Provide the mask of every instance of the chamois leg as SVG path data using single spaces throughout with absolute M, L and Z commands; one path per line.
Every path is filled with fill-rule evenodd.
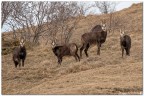
M 14 60 L 15 68 L 17 68 L 18 63 L 19 62 L 15 61 Z
M 22 65 L 24 68 L 24 59 L 22 59 Z
M 21 67 L 21 60 L 18 61 L 19 67 Z
M 76 53 L 77 58 L 80 62 L 80 58 L 78 54 Z
M 62 57 L 58 57 L 58 64 L 62 65 L 61 64 L 62 60 Z
M 130 56 L 130 49 L 128 48 L 124 49 L 126 50 L 126 55 Z
M 87 54 L 88 49 L 90 46 L 91 45 L 87 44 L 85 50 L 84 49 L 86 56 L 87 58 L 88 56 L 88 52 Z
M 80 58 L 82 58 L 82 52 L 84 48 L 84 43 L 80 49 Z
M 80 61 L 80 58 L 76 52 L 74 56 L 76 61 Z
M 124 49 L 124 48 L 122 48 L 122 57 L 123 59 Z
M 97 55 L 100 55 L 100 48 L 101 44 L 99 43 L 97 44 L 98 50 L 97 51 Z
M 75 60 L 77 61 L 78 60 L 76 55 L 74 55 Z
M 130 47 L 128 50 L 129 55 L 130 57 Z

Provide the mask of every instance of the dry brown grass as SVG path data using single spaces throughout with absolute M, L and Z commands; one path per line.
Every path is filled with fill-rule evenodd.
M 119 42 L 119 32 L 109 33 L 106 42 L 102 45 L 101 54 L 100 56 L 96 55 L 96 51 L 97 47 L 95 46 L 90 48 L 88 52 L 90 57 L 86 58 L 84 54 L 80 62 L 75 61 L 74 57 L 63 57 L 63 61 L 61 66 L 58 66 L 57 62 L 57 58 L 53 54 L 50 46 L 38 46 L 34 49 L 28 50 L 28 52 L 24 68 L 14 68 L 14 65 L 12 61 L 12 54 L 2 55 L 2 94 L 101 94 L 105 95 L 110 94 L 142 94 L 142 81 L 142 27 L 138 27 L 140 31 L 133 31 L 126 33 L 131 36 L 132 40 L 131 56 L 125 56 L 125 58 L 121 58 L 121 52 Z M 73 35 L 71 42 L 77 42 L 77 44 L 80 44 L 80 37 L 82 33 L 83 35 L 85 29 L 90 27 L 86 26 L 87 21 L 79 23 L 84 27 L 78 29 Z M 142 25 L 142 19 L 141 14 L 142 6 L 143 5 L 139 4 L 134 6 L 134 8 L 136 7 L 139 13 L 133 13 L 133 15 L 137 14 L 137 16 L 140 16 L 139 25 Z M 125 12 L 132 12 L 133 7 L 126 10 L 120 12 L 124 13 Z M 92 18 L 96 18 L 93 15 Z M 93 19 L 93 24 L 95 21 Z M 91 17 L 86 17 L 89 18 Z

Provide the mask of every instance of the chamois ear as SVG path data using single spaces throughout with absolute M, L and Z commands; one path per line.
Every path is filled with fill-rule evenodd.
M 103 19 L 103 24 L 106 24 L 106 19 Z
M 106 19 L 102 18 L 104 19 L 100 19 L 101 23 L 102 24 L 106 24 Z
M 101 23 L 101 27 L 104 23 L 104 20 L 102 19 L 100 19 Z

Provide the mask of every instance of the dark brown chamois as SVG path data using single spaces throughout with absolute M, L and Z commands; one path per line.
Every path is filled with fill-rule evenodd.
M 105 42 L 106 41 L 107 33 L 108 32 L 103 33 L 103 31 L 107 31 L 106 28 L 106 21 L 102 20 L 100 21 L 102 22 L 101 25 L 96 25 L 96 26 L 92 28 L 91 32 L 98 33 L 96 32 L 101 32 L 102 33 L 102 37 L 103 37 L 101 41 L 100 40 L 101 44 Z M 101 45 L 100 46 L 101 48 Z
M 52 49 L 54 54 L 56 55 L 58 60 L 58 64 L 62 65 L 61 64 L 62 62 L 62 58 L 65 56 L 74 56 L 75 60 L 78 61 L 76 60 L 80 61 L 79 55 L 77 54 L 78 48 L 76 44 L 75 43 L 65 44 L 61 46 L 57 46 L 54 41 L 53 44 L 52 42 L 53 48 Z
M 123 33 L 120 29 L 120 44 L 122 51 L 122 56 L 123 58 L 124 50 L 126 51 L 126 55 L 130 56 L 130 52 L 131 44 L 131 40 L 130 36 L 125 34 L 123 30 Z
M 15 67 L 16 69 L 18 64 L 20 68 L 21 65 L 21 59 L 22 61 L 22 65 L 24 68 L 24 62 L 26 58 L 26 49 L 24 45 L 25 43 L 23 39 L 20 41 L 20 46 L 16 47 L 13 52 L 13 61 L 15 65 Z
M 95 26 L 91 31 L 92 32 L 86 33 L 84 33 L 81 37 L 82 47 L 81 45 L 80 52 L 80 57 L 82 57 L 82 52 L 84 48 L 85 55 L 88 57 L 88 52 L 87 54 L 88 48 L 91 46 L 89 45 L 96 44 L 98 48 L 97 53 L 97 55 L 100 55 L 100 50 L 101 44 L 105 42 L 106 40 L 107 34 L 106 23 L 104 22 L 102 22 L 102 27 L 101 25 L 102 30 L 101 31 L 100 26 L 98 27 Z M 99 29 L 96 29 L 97 28 Z

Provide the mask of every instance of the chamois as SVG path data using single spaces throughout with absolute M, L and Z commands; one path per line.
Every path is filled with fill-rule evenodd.
M 96 44 L 98 48 L 97 53 L 97 55 L 100 55 L 100 50 L 101 44 L 105 42 L 106 40 L 107 34 L 106 23 L 104 20 L 102 23 L 102 26 L 98 25 L 94 27 L 91 31 L 92 32 L 84 33 L 81 37 L 81 39 L 82 45 L 80 49 L 80 57 L 82 57 L 82 52 L 84 48 L 85 55 L 88 57 L 88 52 L 87 54 L 88 48 L 91 46 L 89 45 Z
M 52 49 L 54 54 L 57 56 L 58 60 L 58 64 L 62 65 L 61 64 L 62 62 L 62 58 L 65 56 L 74 56 L 74 57 L 76 61 L 79 60 L 80 62 L 80 58 L 78 54 L 77 55 L 78 48 L 76 44 L 74 43 L 65 44 L 61 46 L 56 45 L 56 43 L 54 42 L 52 43 L 53 47 Z
M 120 29 L 120 44 L 122 51 L 122 57 L 123 59 L 124 49 L 126 51 L 126 55 L 130 56 L 130 52 L 131 44 L 131 40 L 130 36 L 125 34 L 123 30 L 123 33 Z
M 21 65 L 21 59 L 22 61 L 22 65 L 24 68 L 24 62 L 26 58 L 26 49 L 24 45 L 25 44 L 24 39 L 21 39 L 20 44 L 19 46 L 14 49 L 13 54 L 13 61 L 15 65 L 15 67 L 16 69 L 18 64 L 20 68 Z

